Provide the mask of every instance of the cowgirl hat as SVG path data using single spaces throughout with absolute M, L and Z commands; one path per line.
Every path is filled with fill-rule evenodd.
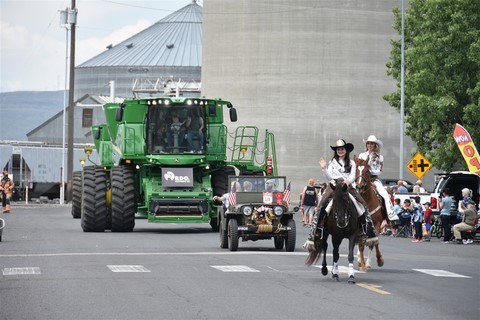
M 364 143 L 371 142 L 376 143 L 380 149 L 381 148 L 383 147 L 383 142 L 375 137 L 375 135 L 371 135 L 365 140 L 364 138 Z
M 354 148 L 353 144 L 349 143 L 346 143 L 345 140 L 341 139 L 340 139 L 336 141 L 336 145 L 334 146 L 330 146 L 332 150 L 336 151 L 337 148 L 345 148 L 348 153 L 349 151 L 349 153 L 354 150 Z

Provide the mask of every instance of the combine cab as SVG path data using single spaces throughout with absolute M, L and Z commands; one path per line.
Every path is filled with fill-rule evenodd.
M 81 226 L 85 232 L 102 232 L 107 229 L 116 232 L 129 232 L 134 229 L 135 217 L 146 217 L 149 222 L 166 223 L 209 223 L 215 232 L 219 229 L 218 211 L 220 206 L 212 201 L 214 195 L 220 196 L 228 191 L 228 177 L 234 174 L 264 176 L 277 174 L 274 135 L 267 130 L 260 142 L 258 127 L 245 126 L 229 130 L 224 123 L 224 112 L 228 111 L 230 122 L 238 120 L 236 110 L 230 102 L 219 99 L 161 97 L 127 100 L 119 104 L 112 103 L 104 105 L 106 123 L 91 127 L 100 163 L 83 167 L 83 172 L 74 172 L 72 208 L 72 216 L 81 219 Z M 92 150 L 86 150 L 87 158 Z

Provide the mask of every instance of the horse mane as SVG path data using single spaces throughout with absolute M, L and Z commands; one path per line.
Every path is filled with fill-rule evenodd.
M 334 190 L 333 200 L 333 204 L 332 213 L 335 209 L 335 211 L 340 212 L 347 212 L 349 209 L 349 203 L 350 205 L 349 198 L 348 187 L 347 185 L 340 182 L 337 182 L 337 184 Z

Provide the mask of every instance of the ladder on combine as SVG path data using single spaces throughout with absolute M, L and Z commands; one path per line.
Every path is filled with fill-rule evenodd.
M 253 126 L 241 126 L 236 129 L 233 139 L 233 143 L 231 157 L 230 161 L 232 165 L 243 167 L 247 170 L 255 171 L 261 169 L 269 172 L 265 168 L 269 165 L 271 169 L 270 175 L 277 175 L 277 161 L 276 156 L 274 134 L 266 130 L 265 135 L 265 139 L 262 141 L 258 141 L 258 128 Z

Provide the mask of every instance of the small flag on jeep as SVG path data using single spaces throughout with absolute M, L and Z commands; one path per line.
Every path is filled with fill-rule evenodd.
M 284 192 L 284 194 L 283 201 L 288 205 L 289 205 L 291 198 L 291 183 L 290 181 L 287 187 Z
M 231 191 L 228 196 L 228 199 L 229 205 L 236 205 L 236 182 L 233 182 L 233 185 Z

